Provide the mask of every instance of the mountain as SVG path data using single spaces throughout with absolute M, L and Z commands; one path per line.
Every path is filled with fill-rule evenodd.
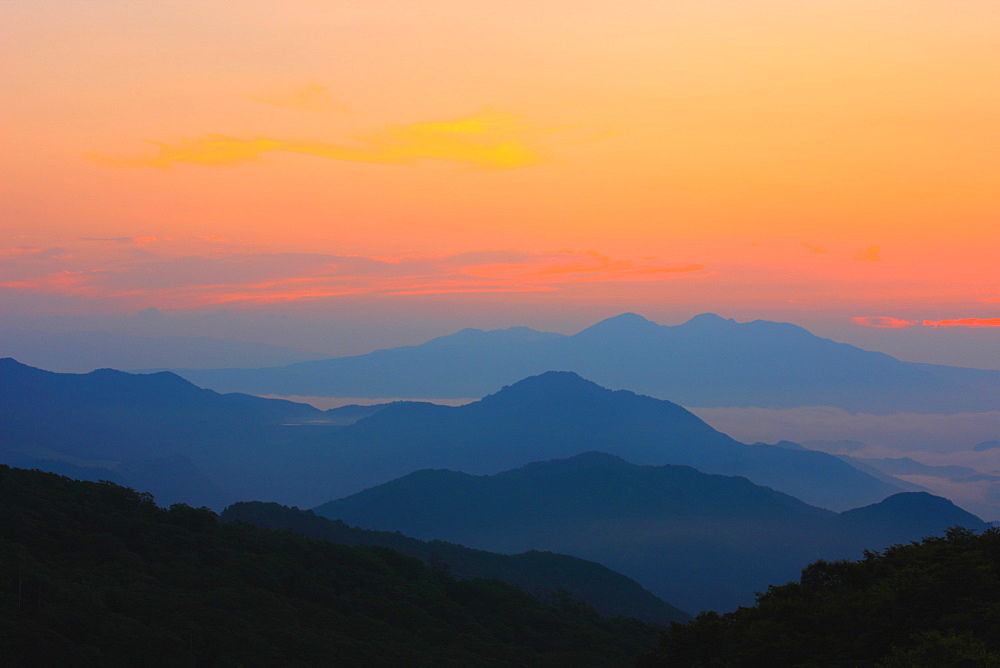
M 990 440 L 981 442 L 975 445 L 972 449 L 975 451 L 981 451 L 993 449 L 1000 449 L 1000 439 L 995 440 Z
M 604 386 L 629 389 L 689 406 L 753 406 L 771 408 L 806 406 L 837 406 L 853 412 L 888 413 L 903 411 L 941 413 L 997 410 L 1000 405 L 1000 372 L 904 362 L 890 356 L 823 339 L 796 325 L 760 320 L 742 323 L 705 313 L 677 326 L 662 326 L 629 312 L 598 323 L 571 336 L 539 332 L 525 328 L 490 331 L 468 329 L 418 345 L 380 350 L 364 355 L 310 361 L 262 369 L 176 369 L 179 375 L 207 388 L 261 394 L 370 397 L 478 397 L 521 378 L 553 369 L 574 371 Z
M 584 603 L 557 592 L 548 603 L 498 580 L 457 578 L 396 551 L 377 546 L 347 546 L 239 523 L 224 523 L 211 511 L 178 504 L 166 509 L 155 506 L 147 495 L 109 483 L 79 482 L 51 474 L 0 467 L 0 648 L 5 666 L 559 666 L 629 666 L 635 654 L 652 649 L 660 628 L 633 618 L 604 618 Z
M 717 431 L 677 404 L 621 390 L 613 392 L 570 372 L 549 372 L 519 381 L 474 403 L 453 407 L 419 403 L 396 403 L 336 432 L 317 430 L 300 432 L 299 447 L 313 451 L 329 464 L 297 475 L 298 489 L 327 489 L 327 499 L 348 494 L 422 468 L 445 468 L 476 474 L 495 473 L 541 459 L 564 458 L 590 450 L 605 451 L 637 464 L 682 464 L 710 473 L 739 475 L 823 507 L 840 510 L 878 501 L 903 489 L 862 472 L 835 457 L 820 452 L 738 442 Z
M 952 478 L 968 476 L 976 474 L 976 470 L 968 467 L 952 465 L 927 465 L 907 457 L 898 458 L 854 458 L 855 460 L 872 466 L 890 475 L 923 475 L 947 478 Z
M 37 369 L 7 358 L 0 360 L 0 462 L 47 469 L 70 474 L 70 469 L 86 478 L 119 481 L 155 492 L 162 504 L 180 501 L 219 508 L 256 487 L 240 483 L 239 476 L 260 476 L 267 464 L 254 461 L 288 440 L 286 423 L 321 419 L 324 413 L 308 405 L 237 394 L 223 395 L 197 387 L 172 373 L 132 374 L 103 368 L 86 374 L 60 374 Z
M 259 343 L 207 337 L 153 336 L 140 336 L 100 331 L 54 332 L 9 328 L 0 331 L 0 354 L 18 359 L 35 366 L 67 372 L 79 373 L 105 367 L 124 369 L 186 367 L 220 368 L 237 366 L 264 367 L 288 364 L 318 358 L 322 356 L 289 348 Z
M 316 514 L 372 529 L 401 532 L 422 539 L 442 539 L 485 550 L 511 552 L 533 549 L 552 550 L 594 560 L 637 580 L 655 594 L 687 610 L 727 610 L 753 602 L 753 592 L 793 579 L 810 560 L 858 557 L 863 551 L 939 533 L 956 524 L 978 530 L 987 528 L 981 520 L 945 500 L 923 493 L 901 493 L 876 504 L 837 515 L 739 477 L 709 475 L 685 466 L 638 466 L 604 453 L 585 453 L 568 459 L 539 462 L 488 477 L 444 470 L 423 470 L 315 508 Z
M 300 535 L 346 545 L 365 545 L 386 547 L 417 558 L 430 566 L 460 578 L 491 578 L 501 580 L 544 599 L 550 599 L 562 590 L 593 607 L 604 616 L 626 616 L 661 624 L 689 620 L 690 616 L 654 596 L 634 581 L 599 564 L 574 557 L 550 552 L 532 551 L 510 555 L 477 550 L 442 541 L 423 541 L 407 537 L 399 533 L 365 530 L 319 516 L 310 511 L 263 502 L 241 502 L 228 507 L 219 517 L 224 521 L 238 521 L 269 529 L 290 529 Z
M 54 374 L 0 359 L 0 461 L 10 463 L 42 459 L 123 473 L 130 463 L 183 455 L 212 487 L 198 497 L 156 495 L 162 501 L 180 500 L 218 507 L 219 490 L 223 490 L 223 505 L 242 498 L 309 506 L 368 488 L 422 468 L 446 468 L 477 474 L 495 473 L 541 459 L 568 457 L 589 450 L 604 450 L 638 464 L 684 464 L 709 473 L 741 475 L 819 506 L 840 510 L 881 500 L 902 488 L 859 471 L 829 454 L 760 444 L 744 445 L 720 433 L 678 405 L 629 392 L 608 390 L 569 372 L 550 372 L 520 381 L 474 403 L 456 407 L 414 402 L 391 403 L 352 424 L 336 410 L 328 415 L 307 405 L 235 394 L 223 395 L 199 388 L 169 372 L 141 376 L 102 369 L 88 374 Z

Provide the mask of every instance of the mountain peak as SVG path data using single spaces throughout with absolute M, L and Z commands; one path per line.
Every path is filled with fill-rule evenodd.
M 634 469 L 639 466 L 631 463 L 619 456 L 596 450 L 592 450 L 568 457 L 529 463 L 521 467 L 503 472 L 497 475 L 509 477 L 527 473 L 535 474 L 540 473 L 549 474 L 553 473 L 568 472 L 595 468 Z
M 733 325 L 737 324 L 734 319 L 730 319 L 724 318 L 714 313 L 703 313 L 695 316 L 688 320 L 684 325 L 691 326 L 711 326 L 715 327 L 727 325 Z
M 557 391 L 576 390 L 584 388 L 606 390 L 597 384 L 584 378 L 572 371 L 566 371 L 550 370 L 538 375 L 527 377 L 505 388 L 511 390 L 524 390 L 532 388 L 543 388 L 550 391 Z
M 983 530 L 986 526 L 982 519 L 958 507 L 950 500 L 924 492 L 905 492 L 892 495 L 878 503 L 851 510 L 841 513 L 841 517 L 850 521 L 861 520 L 869 522 L 881 522 L 888 525 L 904 526 L 908 522 L 926 521 L 933 518 L 936 523 L 942 526 L 961 526 L 977 530 Z
M 482 402 L 491 402 L 510 401 L 531 403 L 542 402 L 550 403 L 555 399 L 564 402 L 571 402 L 583 397 L 591 397 L 612 392 L 570 371 L 548 371 L 541 374 L 529 377 L 504 387 L 495 393 L 483 398 Z
M 651 321 L 640 315 L 631 312 L 627 312 L 622 314 L 603 320 L 577 333 L 575 337 L 587 338 L 595 335 L 602 336 L 626 336 L 638 334 L 645 334 L 663 329 L 661 325 Z

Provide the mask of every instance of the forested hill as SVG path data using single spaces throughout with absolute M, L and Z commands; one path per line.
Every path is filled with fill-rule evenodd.
M 641 666 L 880 666 L 906 668 L 917 666 L 1000 666 L 1000 531 L 992 528 L 980 534 L 954 527 L 943 537 L 929 537 L 920 542 L 894 546 L 878 553 L 868 552 L 862 561 L 815 562 L 803 571 L 800 582 L 769 588 L 754 605 L 729 614 L 703 613 L 688 625 L 675 624 L 664 634 L 657 650 L 646 657 Z
M 654 645 L 659 627 L 628 618 L 604 619 L 586 605 L 564 596 L 549 604 L 498 580 L 460 580 L 393 550 L 377 547 L 352 547 L 242 524 L 221 522 L 215 513 L 178 504 L 162 510 L 147 495 L 109 483 L 80 482 L 52 474 L 0 466 L 0 653 L 6 666 L 73 665 L 236 665 L 259 666 L 294 665 L 467 665 L 622 666 Z
M 225 521 L 241 521 L 261 527 L 276 529 L 290 529 L 300 535 L 327 540 L 346 545 L 370 545 L 387 547 L 418 558 L 429 565 L 446 570 L 456 577 L 469 578 L 478 577 L 495 578 L 516 586 L 548 601 L 555 592 L 564 591 L 592 606 L 605 616 L 628 616 L 663 624 L 673 621 L 688 621 L 691 616 L 655 596 L 635 581 L 595 562 L 555 552 L 533 550 L 517 554 L 504 554 L 473 549 L 458 544 L 438 540 L 423 541 L 395 532 L 366 530 L 320 516 L 311 511 L 287 507 L 276 503 L 240 502 L 226 508 L 220 516 Z

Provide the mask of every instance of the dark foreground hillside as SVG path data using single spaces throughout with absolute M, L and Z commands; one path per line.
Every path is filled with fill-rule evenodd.
M 219 516 L 224 521 L 239 521 L 269 529 L 288 529 L 298 534 L 346 545 L 365 545 L 386 547 L 420 559 L 425 563 L 461 578 L 487 578 L 501 580 L 535 595 L 543 600 L 549 600 L 557 592 L 568 592 L 572 597 L 590 605 L 603 615 L 631 617 L 659 624 L 666 624 L 672 621 L 689 621 L 691 616 L 655 596 L 633 580 L 598 563 L 559 553 L 533 550 L 515 554 L 506 554 L 473 549 L 458 544 L 438 540 L 423 541 L 395 532 L 366 530 L 316 515 L 312 511 L 261 502 L 240 502 L 225 509 Z
M 168 510 L 157 507 L 150 496 L 109 483 L 80 482 L 52 474 L 0 467 L 0 655 L 5 665 L 113 665 L 270 666 L 293 665 L 534 665 L 557 666 L 625 665 L 655 643 L 658 627 L 627 618 L 603 619 L 590 607 L 564 596 L 549 605 L 518 589 L 493 579 L 458 580 L 413 558 L 382 547 L 352 547 L 237 523 L 222 523 L 212 511 L 177 504 Z
M 897 545 L 878 553 L 868 552 L 862 561 L 815 562 L 804 570 L 799 582 L 768 588 L 754 606 L 723 615 L 712 612 L 704 613 L 688 624 L 673 624 L 663 635 L 658 649 L 643 660 L 642 666 L 890 666 L 894 667 L 933 666 L 1000 667 L 1000 530 L 990 529 L 979 535 L 965 529 L 952 528 L 945 537 L 932 537 L 915 544 Z

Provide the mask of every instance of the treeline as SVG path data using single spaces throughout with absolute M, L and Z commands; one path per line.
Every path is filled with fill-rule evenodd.
M 513 586 L 491 579 L 460 579 L 393 550 L 374 546 L 346 546 L 244 524 L 222 522 L 211 510 L 178 504 L 166 509 L 155 506 L 152 497 L 114 484 L 76 481 L 50 473 L 0 467 L 0 655 L 5 665 L 279 666 L 284 665 L 469 665 L 621 666 L 654 645 L 660 627 L 627 618 L 604 619 L 592 608 L 568 596 L 556 595 L 547 604 Z
M 924 538 L 920 543 L 897 545 L 881 552 L 866 552 L 862 561 L 817 561 L 803 570 L 800 582 L 771 587 L 758 598 L 756 605 L 723 615 L 706 611 L 687 624 L 674 623 L 663 635 L 656 650 L 643 658 L 642 666 L 889 666 L 893 667 L 934 666 L 1000 666 L 1000 531 L 994 528 L 979 534 L 955 527 L 943 537 Z

